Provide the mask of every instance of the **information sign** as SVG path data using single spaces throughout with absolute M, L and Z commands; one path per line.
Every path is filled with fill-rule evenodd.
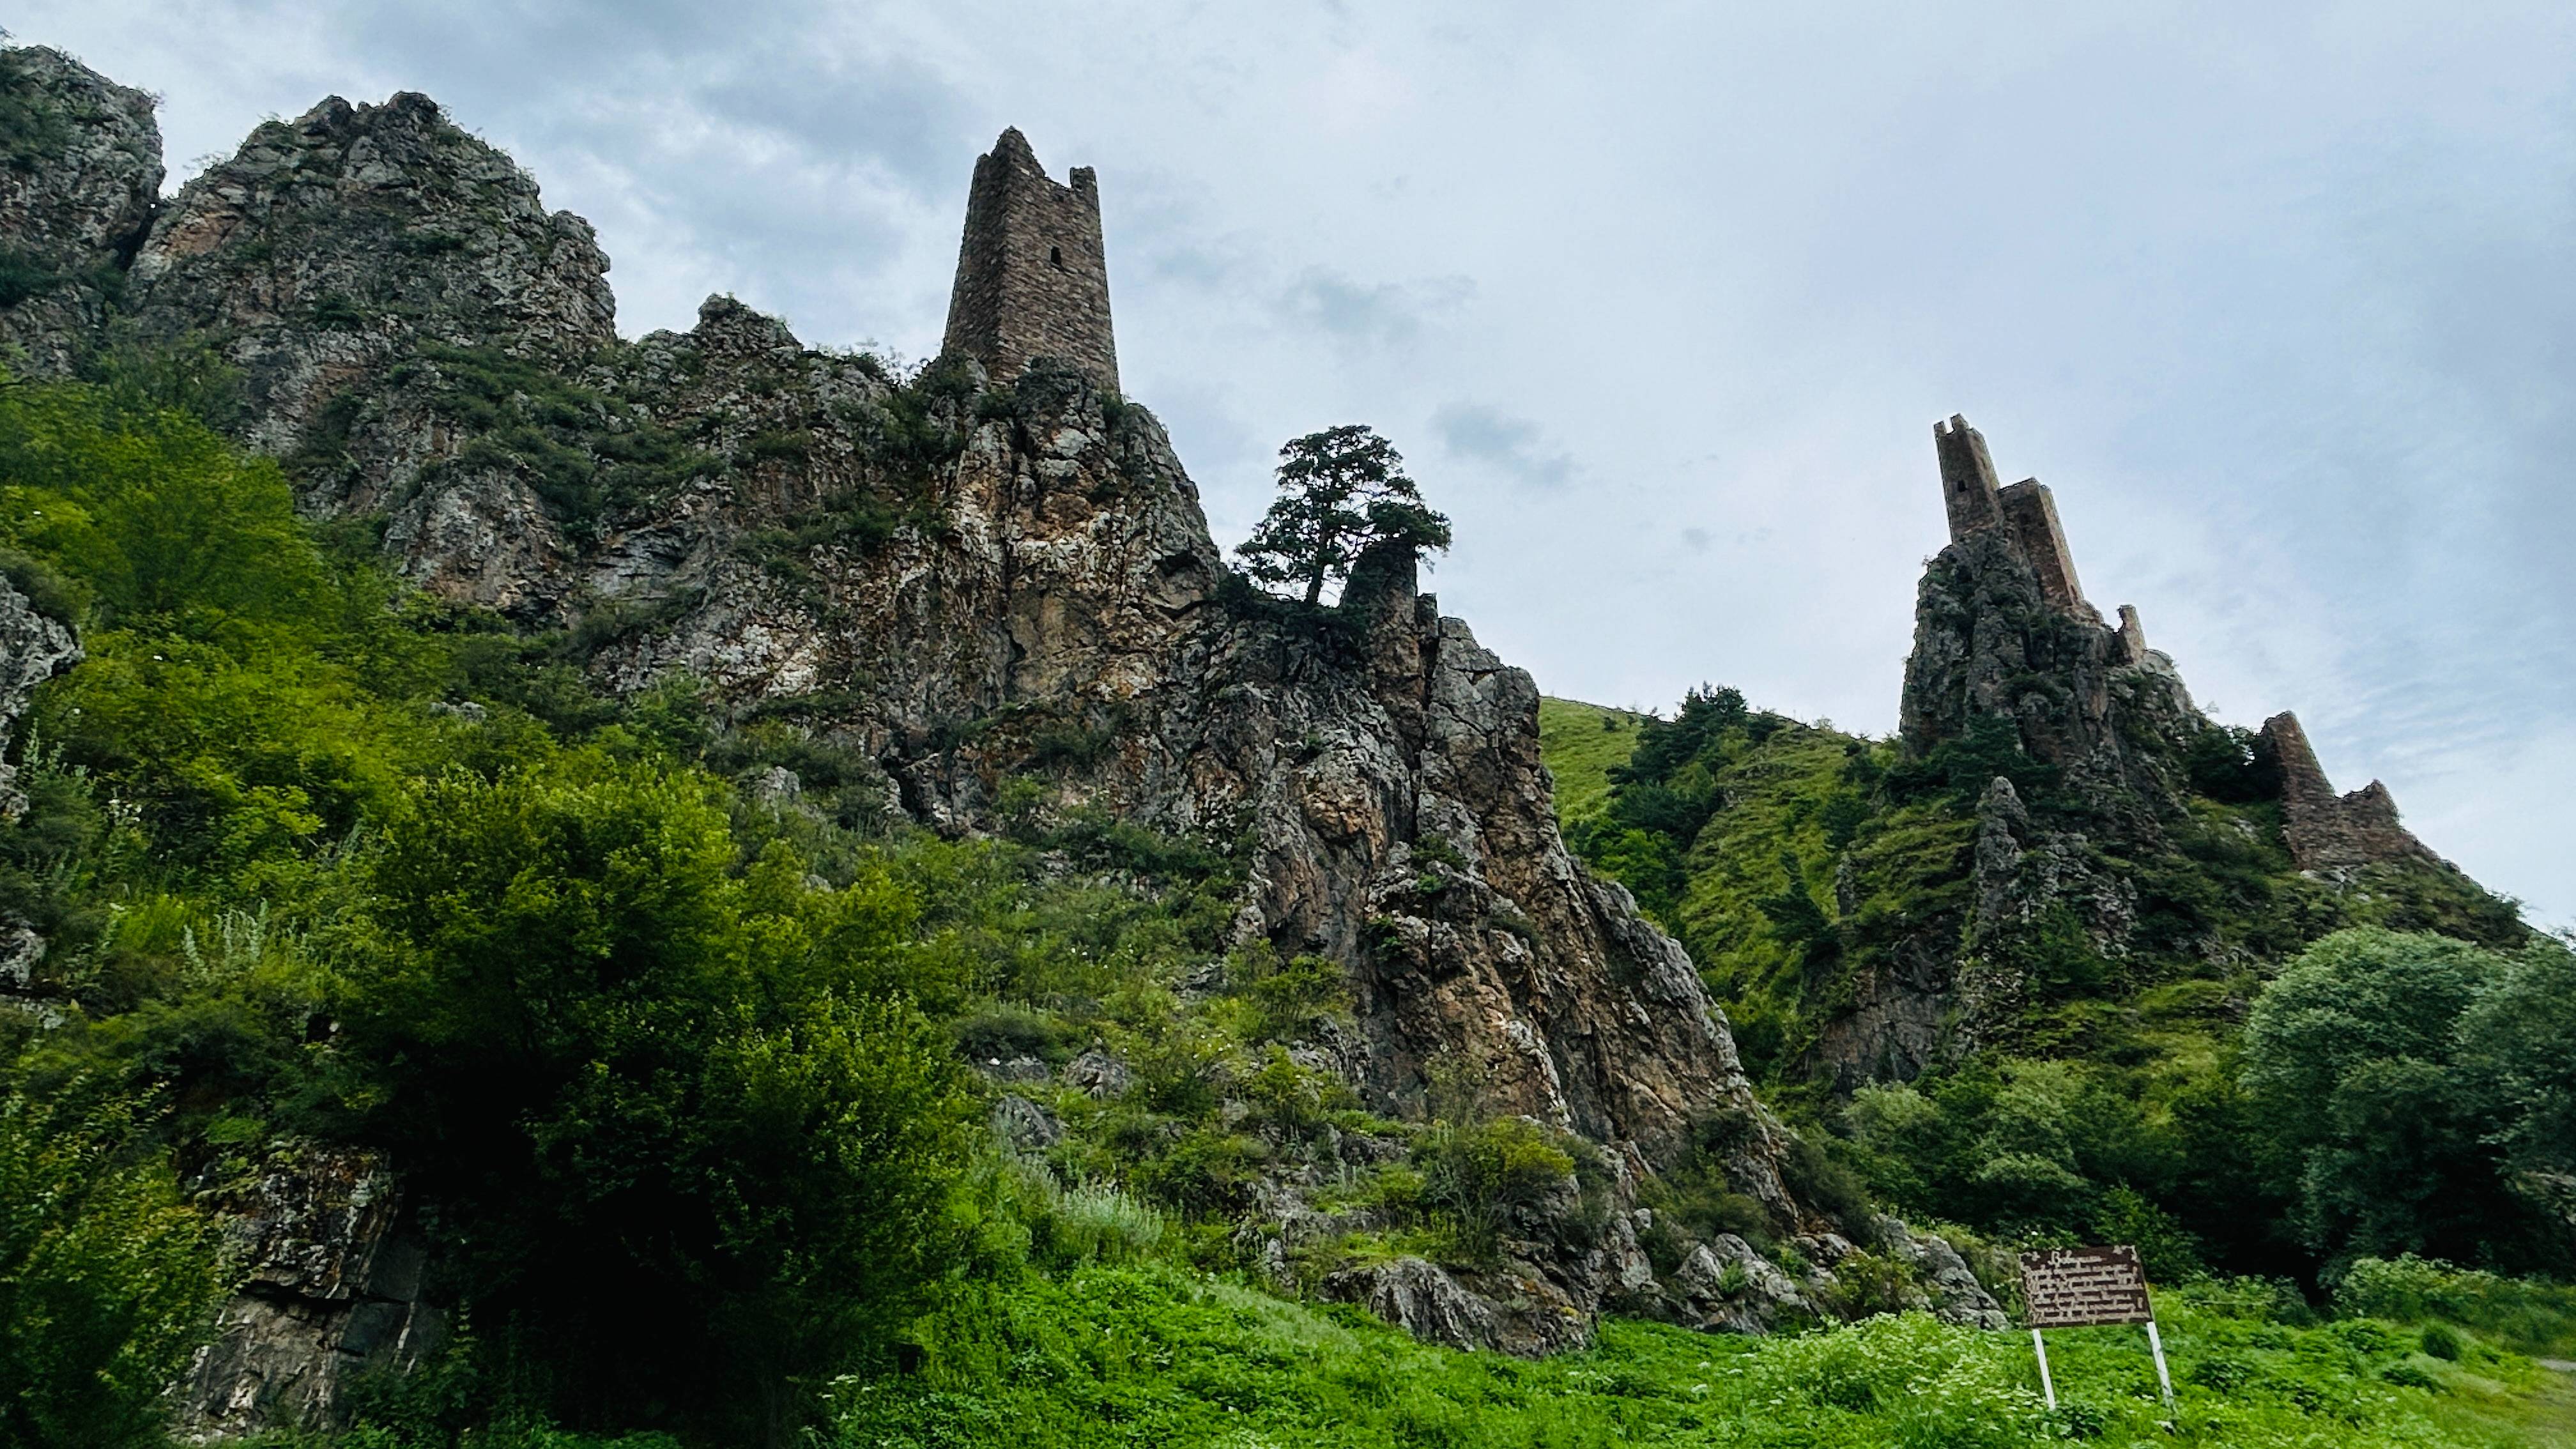
M 2052 1249 L 2020 1255 L 2026 1321 L 2031 1331 L 2041 1384 L 2048 1407 L 2055 1409 L 2056 1399 L 2042 1329 L 2143 1322 L 2168 1416 L 2174 1412 L 2174 1396 L 2140 1258 L 2134 1244 Z
M 2027 1325 L 2035 1328 L 2152 1322 L 2147 1284 L 2136 1248 L 2130 1245 L 2117 1246 L 2062 1248 L 2022 1254 L 2020 1259 Z

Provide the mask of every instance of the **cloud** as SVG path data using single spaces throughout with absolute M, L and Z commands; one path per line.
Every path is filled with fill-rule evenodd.
M 1473 281 L 1459 275 L 1413 282 L 1363 284 L 1329 268 L 1314 267 L 1302 272 L 1278 298 L 1279 313 L 1350 344 L 1393 346 L 1415 342 L 1427 320 L 1457 308 L 1476 294 Z
M 2531 803 L 2564 794 L 2576 704 L 2576 493 L 2563 486 L 2576 417 L 2576 6 L 2515 0 L 2444 11 L 2364 0 L 2321 20 L 2301 7 L 2242 8 L 2216 27 L 2100 7 L 1633 7 L 1600 15 L 1516 0 L 1377 6 L 1031 8 L 1018 0 L 461 0 L 434 8 L 338 0 L 17 0 L 9 28 L 164 96 L 169 156 L 231 151 L 261 115 L 419 88 L 535 173 L 550 204 L 589 216 L 613 258 L 623 328 L 688 324 L 702 295 L 731 290 L 822 342 L 874 337 L 915 356 L 937 346 L 971 159 L 1015 123 L 1053 164 L 1099 168 L 1126 386 L 1164 414 L 1223 536 L 1258 515 L 1271 493 L 1268 446 L 1335 420 L 1428 420 L 1423 446 L 1498 486 L 1440 491 L 1461 541 L 1443 563 L 1443 604 L 1554 694 L 1646 702 L 1713 678 L 1781 711 L 1892 728 L 1919 564 L 1943 538 L 1925 425 L 1964 409 L 2014 475 L 2048 479 L 2095 601 L 2136 603 L 2194 688 L 2246 722 L 2295 706 L 2341 784 L 2383 777 L 2438 851 L 2576 918 L 2576 840 Z
M 1571 455 L 1544 447 L 1538 425 L 1482 404 L 1452 403 L 1442 406 L 1432 418 L 1445 449 L 1454 456 L 1487 465 L 1531 487 L 1552 488 L 1562 485 L 1577 471 Z

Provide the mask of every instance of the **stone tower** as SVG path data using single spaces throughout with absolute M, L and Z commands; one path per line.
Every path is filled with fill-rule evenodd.
M 1095 172 L 1087 166 L 1071 170 L 1069 187 L 1050 179 L 1020 131 L 1005 129 L 991 152 L 979 158 L 974 168 L 943 351 L 981 360 L 999 383 L 1016 378 L 1034 356 L 1057 357 L 1079 366 L 1110 392 L 1119 389 Z
M 1934 433 L 1950 537 L 1953 543 L 1992 527 L 2006 530 L 2018 553 L 2038 574 L 2043 594 L 2058 607 L 2080 612 L 2087 609 L 2049 489 L 2034 478 L 1998 488 L 1998 476 L 1982 434 L 1955 414 L 1947 423 L 1935 422 Z
M 1996 471 L 1982 434 L 1965 423 L 1964 416 L 1954 415 L 1947 424 L 1935 421 L 1934 434 L 1951 540 L 1955 542 L 1972 533 L 2002 523 Z
M 2294 713 L 2284 712 L 2266 720 L 2256 740 L 2256 755 L 2278 773 L 2285 836 L 2296 864 L 2303 870 L 2355 866 L 2411 858 L 2438 861 L 2402 823 L 2389 790 L 2377 779 L 2358 791 L 2336 795 Z

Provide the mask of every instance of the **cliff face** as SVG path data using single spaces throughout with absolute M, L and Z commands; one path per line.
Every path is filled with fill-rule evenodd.
M 31 47 L 0 51 L 0 344 L 18 355 L 0 360 L 38 375 L 59 375 L 73 367 L 76 344 L 101 330 L 153 214 L 163 176 L 159 136 L 149 96 L 116 84 L 52 50 Z
M 778 714 L 877 763 L 887 810 L 949 834 L 989 830 L 1024 781 L 1055 811 L 1097 807 L 1157 829 L 1240 843 L 1247 874 L 1233 936 L 1341 962 L 1356 1002 L 1355 1025 L 1296 1048 L 1391 1114 L 1419 1114 L 1433 1063 L 1459 1062 L 1492 1112 L 1529 1117 L 1596 1143 L 1620 1206 L 1606 1231 L 1568 1223 L 1575 1191 L 1518 1222 L 1501 1269 L 1462 1277 L 1413 1261 L 1327 1285 L 1437 1335 L 1530 1351 L 1580 1340 L 1605 1296 L 1657 1293 L 1625 1204 L 1638 1176 L 1687 1152 L 1693 1123 L 1729 1119 L 1728 1178 L 1794 1230 L 1824 1229 L 1782 1183 L 1783 1135 L 1752 1095 L 1725 1026 L 1686 955 L 1564 849 L 1538 753 L 1537 689 L 1418 591 L 1409 552 L 1370 556 L 1334 611 L 1287 607 L 1230 583 L 1191 482 L 1154 417 L 1068 365 L 995 380 L 964 358 L 897 380 L 871 360 L 806 349 L 778 322 L 716 297 L 691 331 L 618 341 L 602 257 L 579 219 L 545 211 L 529 178 L 414 95 L 368 108 L 330 99 L 294 122 L 271 122 L 154 214 L 124 283 L 129 325 L 164 344 L 210 347 L 243 375 L 246 440 L 283 458 L 312 515 L 377 518 L 396 565 L 432 593 L 578 631 L 599 679 L 632 691 L 687 672 L 734 714 Z M 334 1375 L 293 1344 L 355 1361 L 371 1351 L 338 1298 L 278 1290 L 238 1305 L 195 1390 L 200 1422 L 218 1424 L 224 1396 L 326 1413 Z M 1671 1297 L 1715 1321 L 1751 1313 L 1740 1280 L 1713 1267 Z M 371 1252 L 390 1228 L 347 1213 L 342 1256 Z M 66 357 L 98 340 L 87 317 L 42 333 Z M 1302 1216 L 1294 1182 L 1269 1195 L 1275 1220 Z
M 1958 905 L 1929 916 L 1855 982 L 1854 1005 L 1822 1029 L 1820 1063 L 1841 1085 L 1916 1072 L 2007 1039 L 2040 1000 L 2051 973 L 2117 977 L 2148 952 L 2162 959 L 2140 969 L 2171 972 L 2184 962 L 2222 974 L 2245 950 L 2227 928 L 2294 883 L 2316 897 L 2285 930 L 2313 937 L 2345 917 L 2344 894 L 2367 903 L 2361 871 L 2431 872 L 2434 893 L 2484 901 L 2484 893 L 2405 832 L 2383 785 L 2336 796 L 2292 715 L 2277 716 L 2252 738 L 2220 728 L 2197 709 L 2168 655 L 2149 648 L 2137 610 L 2123 605 L 2112 626 L 2084 598 L 2048 492 L 2034 480 L 1998 488 L 1983 437 L 1956 418 L 1935 430 L 1953 537 L 1922 577 L 1900 709 L 1900 743 L 1916 766 L 1971 788 L 1973 828 Z M 2247 876 L 2276 870 L 2281 877 L 2245 895 Z M 2283 854 L 2297 876 L 2264 858 L 2266 848 Z

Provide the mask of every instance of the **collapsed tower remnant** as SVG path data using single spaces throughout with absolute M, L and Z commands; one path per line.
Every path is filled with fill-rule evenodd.
M 1037 356 L 1060 358 L 1088 372 L 1100 386 L 1114 392 L 1118 385 L 1096 177 L 1091 167 L 1072 169 L 1068 186 L 1050 179 L 1019 130 L 1007 128 L 974 168 L 943 351 L 977 358 L 1002 383 L 1014 378 Z
M 2038 576 L 2043 594 L 2057 606 L 2079 612 L 2088 611 L 2049 489 L 2034 478 L 2001 487 L 1983 436 L 1956 414 L 1946 423 L 1935 422 L 1934 432 L 1951 540 L 1956 543 L 1973 533 L 1992 528 L 2003 528 Z
M 2338 796 L 2332 789 L 2295 714 L 2286 711 L 2267 719 L 2256 739 L 2257 755 L 2271 766 L 2279 778 L 2285 836 L 2295 863 L 2303 870 L 2364 865 L 2413 858 L 2432 861 L 2438 858 L 2402 825 L 2390 791 L 2377 779 L 2359 790 Z

